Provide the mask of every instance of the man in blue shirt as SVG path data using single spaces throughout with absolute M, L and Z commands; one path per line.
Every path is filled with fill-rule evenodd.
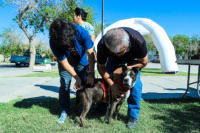
M 93 42 L 90 38 L 89 34 L 88 33 L 85 29 L 78 25 L 74 25 L 71 23 L 63 19 L 59 18 L 58 18 L 54 20 L 50 26 L 49 32 L 50 36 L 50 47 L 52 51 L 56 57 L 58 61 L 58 66 L 60 78 L 59 100 L 59 102 L 61 106 L 61 113 L 60 118 L 56 121 L 59 123 L 64 123 L 64 122 L 69 114 L 70 104 L 70 89 L 71 77 L 73 77 L 76 81 L 73 88 L 76 91 L 83 88 L 84 84 L 89 84 L 93 85 L 94 81 L 94 59 Z M 88 75 L 86 78 L 86 74 L 88 64 L 89 64 L 89 68 Z M 88 56 L 88 61 L 87 58 L 87 54 Z

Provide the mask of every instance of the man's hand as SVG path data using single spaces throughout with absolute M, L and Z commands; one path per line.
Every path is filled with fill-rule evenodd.
M 112 94 L 112 98 L 115 100 L 119 100 L 120 97 L 124 97 L 124 93 L 126 93 L 120 89 L 122 88 L 117 84 L 115 83 L 110 87 Z
M 122 68 L 122 67 L 118 68 L 113 72 L 113 78 L 114 80 L 118 80 L 119 79 L 121 74 L 123 73 Z
M 93 85 L 94 83 L 94 75 L 92 74 L 88 74 L 87 79 L 87 84 L 89 84 Z
M 81 86 L 81 79 L 77 76 L 75 77 L 76 81 L 73 88 L 74 88 L 75 92 L 76 91 L 84 88 Z

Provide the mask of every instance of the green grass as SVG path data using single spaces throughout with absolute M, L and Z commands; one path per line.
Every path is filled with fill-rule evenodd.
M 190 98 L 180 99 L 170 99 L 148 100 L 141 100 L 141 108 L 139 122 L 139 126 L 134 129 L 126 129 L 127 115 L 127 103 L 124 103 L 120 111 L 118 120 L 112 120 L 113 125 L 108 125 L 104 120 L 104 115 L 91 114 L 86 116 L 86 125 L 89 127 L 85 129 L 80 126 L 79 118 L 72 113 L 69 117 L 64 124 L 57 124 L 56 121 L 59 116 L 60 110 L 57 98 L 47 98 L 45 99 L 30 99 L 16 100 L 6 103 L 0 103 L 0 132 L 10 133 L 11 132 L 21 133 L 23 132 L 27 133 L 38 132 L 46 133 L 47 132 L 72 133 L 70 132 L 77 133 L 82 132 L 95 133 L 122 133 L 126 132 L 147 133 L 164 133 L 162 132 L 171 133 L 191 133 L 200 132 L 200 103 L 199 99 Z M 73 112 L 72 109 L 75 103 L 75 98 L 71 98 L 71 112 Z
M 143 68 L 141 72 L 141 76 L 187 76 L 187 73 L 183 72 L 179 72 L 175 74 L 163 74 L 163 71 L 162 73 L 161 69 L 145 68 Z M 38 73 L 25 75 L 19 76 L 17 77 L 59 77 L 58 70 L 54 70 L 56 71 L 44 72 L 42 72 Z M 197 74 L 190 73 L 192 74 L 189 75 L 193 76 L 197 76 Z M 98 75 L 98 71 L 95 71 L 95 75 Z
M 4 61 L 6 62 L 0 61 L 0 64 L 9 63 L 11 62 L 9 61 Z
M 21 75 L 16 77 L 50 77 L 54 78 L 55 77 L 59 77 L 59 75 L 58 70 L 54 70 L 56 71 L 45 72 L 41 72 L 33 74 Z M 98 71 L 95 71 L 95 75 L 99 74 L 98 73 Z
M 59 77 L 59 75 L 58 70 L 54 70 L 56 71 L 42 72 L 31 74 L 24 75 L 18 76 L 16 77 L 50 77 L 54 78 L 55 77 Z
M 163 74 L 163 73 L 161 69 L 147 68 L 143 68 L 141 72 L 141 76 L 186 76 L 189 74 L 184 72 L 179 72 L 175 74 Z M 198 74 L 191 73 L 190 76 L 197 76 Z

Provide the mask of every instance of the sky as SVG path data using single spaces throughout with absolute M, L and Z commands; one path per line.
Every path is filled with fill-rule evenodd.
M 190 37 L 194 35 L 200 35 L 200 0 L 166 0 L 168 1 L 160 0 L 123 0 L 104 0 L 104 19 L 108 23 L 112 24 L 120 20 L 132 18 L 146 18 L 150 19 L 160 25 L 166 32 L 169 36 L 173 36 L 177 34 L 186 35 Z M 0 35 L 3 29 L 11 26 L 17 28 L 18 26 L 12 19 L 16 16 L 17 12 L 10 7 L 6 6 L 7 7 L 0 7 Z M 102 0 L 85 0 L 85 5 L 93 7 L 94 12 L 98 14 L 95 17 L 97 22 L 101 21 L 102 13 Z M 40 34 L 38 37 L 48 41 L 48 34 L 44 35 L 44 36 Z

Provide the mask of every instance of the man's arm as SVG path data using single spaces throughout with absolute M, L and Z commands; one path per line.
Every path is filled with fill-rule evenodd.
M 59 61 L 64 69 L 65 70 L 74 78 L 75 78 L 76 82 L 74 86 L 74 89 L 77 90 L 79 88 L 81 88 L 81 80 L 77 74 L 76 73 L 72 66 L 71 66 L 66 58 L 64 60 L 60 61 Z
M 95 35 L 93 33 L 91 36 L 91 39 L 94 43 L 95 39 Z
M 87 83 L 93 85 L 94 81 L 94 67 L 95 59 L 94 52 L 93 48 L 87 50 L 86 51 L 88 55 L 89 68 L 87 80 Z
M 112 92 L 112 98 L 116 100 L 118 100 L 119 97 L 123 97 L 124 95 L 123 96 L 124 91 L 121 91 L 120 88 L 121 88 L 118 84 L 114 83 L 112 79 L 111 79 L 109 74 L 106 69 L 105 64 L 99 64 L 97 61 L 97 67 L 99 72 L 102 77 L 108 84 Z
M 91 39 L 94 43 L 95 39 L 95 35 L 93 33 L 91 36 Z M 97 62 L 97 56 L 96 52 L 94 52 L 95 59 Z M 93 45 L 93 47 L 94 47 L 94 46 Z
M 89 72 L 94 72 L 94 64 L 95 60 L 93 59 L 95 59 L 94 55 L 94 51 L 92 47 L 91 49 L 86 50 L 86 51 L 88 55 L 89 68 Z
M 109 86 L 112 86 L 114 83 L 111 79 L 109 74 L 106 69 L 105 64 L 99 64 L 97 61 L 97 68 L 102 78 L 107 82 Z
M 127 66 L 128 69 L 132 69 L 134 67 L 139 67 L 137 68 L 141 69 L 147 65 L 148 63 L 148 56 L 147 55 L 143 58 L 139 58 L 131 65 Z M 119 79 L 119 77 L 123 72 L 121 67 L 117 69 L 113 72 L 113 78 L 115 79 Z
M 138 58 L 136 62 L 136 63 L 133 64 L 127 67 L 130 69 L 132 69 L 132 67 L 139 67 L 139 69 L 141 69 L 147 65 L 148 63 L 148 56 L 147 55 L 143 58 Z

